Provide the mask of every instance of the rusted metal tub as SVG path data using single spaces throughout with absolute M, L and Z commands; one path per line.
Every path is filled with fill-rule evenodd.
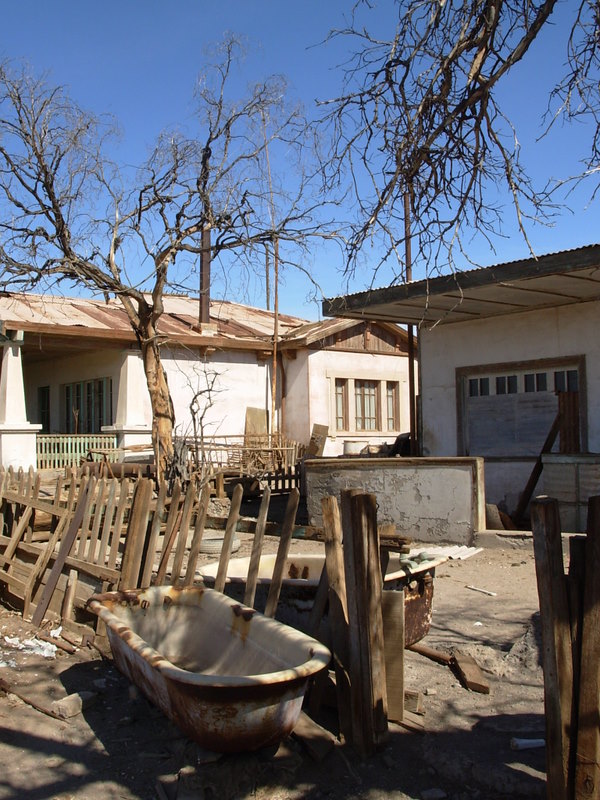
M 145 590 L 107 593 L 90 597 L 89 608 L 104 621 L 116 666 L 154 703 L 191 738 L 212 751 L 229 752 L 255 749 L 278 742 L 292 731 L 299 716 L 308 679 L 329 664 L 330 654 L 325 646 L 303 633 L 264 616 L 211 589 L 198 588 L 151 587 Z
M 433 609 L 433 595 L 435 568 L 446 561 L 445 557 L 429 557 L 416 562 L 394 554 L 389 559 L 384 582 L 384 589 L 394 594 L 387 597 L 383 609 L 384 634 L 387 614 L 395 615 L 394 602 L 404 602 L 405 614 L 405 645 L 409 646 L 423 638 L 429 631 Z M 306 632 L 324 560 L 324 554 L 302 554 L 288 555 L 284 569 L 284 577 L 276 616 L 278 620 Z M 227 572 L 225 591 L 228 596 L 238 600 L 243 598 L 246 578 L 249 565 L 249 558 L 230 559 Z M 261 555 L 259 567 L 255 606 L 259 610 L 264 610 L 276 556 L 272 554 Z M 212 586 L 217 575 L 218 561 L 201 567 L 198 574 L 207 586 Z M 329 636 L 325 619 L 318 634 L 322 641 L 329 642 Z

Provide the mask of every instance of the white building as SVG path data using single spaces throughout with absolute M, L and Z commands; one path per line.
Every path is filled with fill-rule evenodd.
M 158 331 L 163 335 L 162 358 L 175 408 L 177 434 L 193 434 L 191 406 L 194 401 L 204 436 L 244 435 L 248 409 L 259 409 L 270 415 L 274 371 L 276 376 L 275 420 L 272 429 L 295 441 L 308 444 L 314 424 L 327 427 L 326 455 L 341 454 L 348 439 L 366 444 L 391 443 L 408 428 L 406 332 L 396 325 L 334 320 L 313 323 L 283 314 L 278 314 L 278 338 L 274 347 L 274 313 L 234 303 L 212 301 L 210 324 L 198 325 L 198 299 L 168 295 Z M 0 463 L 4 466 L 35 466 L 35 439 L 44 434 L 89 434 L 114 431 L 119 447 L 150 441 L 151 410 L 139 347 L 119 302 L 7 293 L 0 295 L 0 320 L 5 337 L 0 385 Z
M 563 501 L 563 529 L 582 529 L 586 497 L 600 489 L 600 336 L 600 244 L 579 249 L 430 279 L 325 301 L 325 315 L 418 325 L 421 414 L 420 444 L 422 456 L 484 456 L 486 499 L 514 513 L 542 450 L 552 450 L 541 458 L 543 472 L 534 493 L 545 491 Z

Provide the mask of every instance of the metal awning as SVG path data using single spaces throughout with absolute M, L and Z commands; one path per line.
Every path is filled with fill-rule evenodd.
M 590 245 L 583 248 L 462 272 L 325 300 L 322 307 L 324 315 L 357 319 L 366 319 L 418 325 L 429 325 L 464 321 L 592 301 L 600 299 L 600 245 Z

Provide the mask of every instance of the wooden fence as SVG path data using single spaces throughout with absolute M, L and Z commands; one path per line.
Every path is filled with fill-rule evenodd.
M 78 435 L 62 434 L 38 434 L 37 439 L 37 469 L 60 469 L 66 467 L 75 467 L 80 465 L 81 461 L 87 459 L 89 452 L 100 451 L 110 454 L 113 450 L 116 456 L 118 452 L 116 436 L 112 434 L 82 434 Z M 98 460 L 103 456 L 97 455 Z

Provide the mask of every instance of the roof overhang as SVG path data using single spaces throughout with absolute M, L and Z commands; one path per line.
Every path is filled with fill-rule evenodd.
M 420 281 L 323 300 L 323 314 L 329 316 L 431 326 L 437 324 L 466 321 L 592 301 L 600 299 L 600 245 L 591 245 L 582 248 L 504 264 L 441 276 Z

